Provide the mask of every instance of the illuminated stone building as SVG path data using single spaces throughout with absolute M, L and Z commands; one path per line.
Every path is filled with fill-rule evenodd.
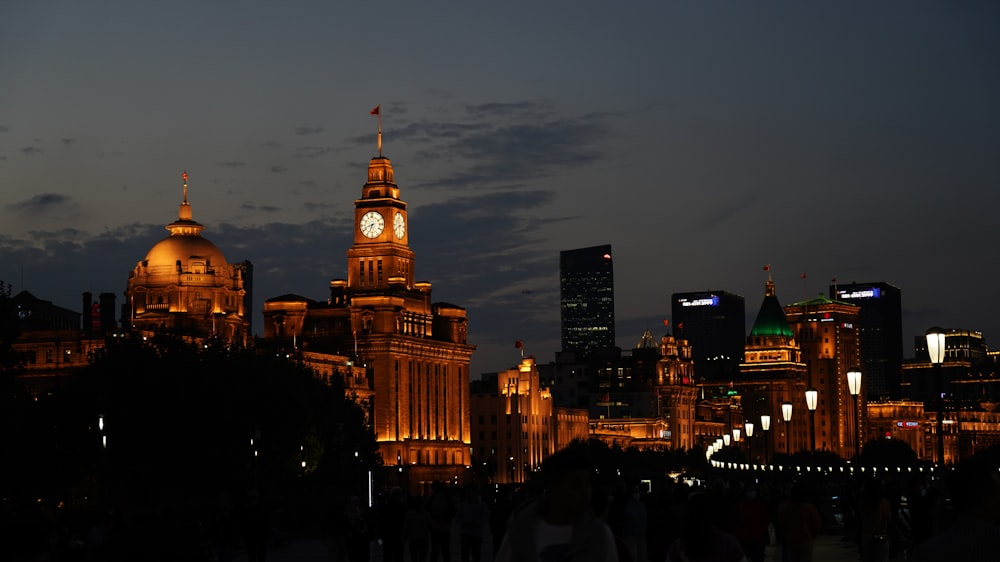
M 448 303 L 432 303 L 430 282 L 415 281 L 415 254 L 408 244 L 410 234 L 406 202 L 401 199 L 390 160 L 380 154 L 370 160 L 360 199 L 354 201 L 354 243 L 347 251 L 347 278 L 330 281 L 329 296 L 324 302 L 293 295 L 267 299 L 264 310 L 264 339 L 313 353 L 347 357 L 366 369 L 366 380 L 372 392 L 370 423 L 388 474 L 399 474 L 400 484 L 411 490 L 421 490 L 432 482 L 462 480 L 471 460 L 470 449 L 469 363 L 475 347 L 467 343 L 467 317 L 465 309 Z
M 923 403 L 918 401 L 899 400 L 897 401 L 871 402 L 867 403 L 867 429 L 866 442 L 878 439 L 895 439 L 905 442 L 916 454 L 919 459 L 926 459 L 934 452 L 935 448 L 932 440 L 934 421 L 928 418 L 925 412 Z
M 861 392 L 857 399 L 857 411 L 848 386 L 847 371 L 861 366 L 858 321 L 860 307 L 851 303 L 829 299 L 821 294 L 816 298 L 788 305 L 784 309 L 790 327 L 801 350 L 801 359 L 807 366 L 805 384 L 818 390 L 817 407 L 815 411 L 815 449 L 832 451 L 844 458 L 852 458 L 860 442 L 863 446 L 865 401 L 867 382 L 863 371 Z M 803 392 L 792 395 L 793 414 L 803 420 L 810 421 L 803 388 Z M 805 448 L 810 449 L 812 437 L 807 423 L 804 438 Z
M 476 460 L 487 461 L 495 467 L 494 482 L 501 483 L 524 482 L 532 471 L 537 470 L 543 460 L 557 450 L 556 418 L 555 409 L 549 389 L 542 386 L 533 357 L 524 357 L 518 366 L 496 375 L 495 382 L 491 377 L 483 382 L 481 391 L 471 394 L 473 442 Z M 484 388 L 492 383 L 494 388 Z
M 204 227 L 192 219 L 192 210 L 187 197 L 187 174 L 183 173 L 183 198 L 179 208 L 178 219 L 165 227 L 171 233 L 152 247 L 144 258 L 129 273 L 121 322 L 125 330 L 146 333 L 165 331 L 197 339 L 218 337 L 228 342 L 246 343 L 250 334 L 251 296 L 248 289 L 252 278 L 251 262 L 229 264 L 217 246 L 200 234 Z
M 808 447 L 808 420 L 804 405 L 793 407 L 793 414 L 790 425 L 783 422 L 781 406 L 784 401 L 801 404 L 807 385 L 807 367 L 801 357 L 801 349 L 775 293 L 775 284 L 769 277 L 766 283 L 765 296 L 747 341 L 738 379 L 725 393 L 739 395 L 744 417 L 759 427 L 761 415 L 771 415 L 771 426 L 768 432 L 760 432 L 761 438 L 754 438 L 757 443 L 768 439 L 765 449 L 757 447 L 756 454 L 790 453 Z
M 694 382 L 694 365 L 691 346 L 687 341 L 667 334 L 657 343 L 648 329 L 628 357 L 598 369 L 597 395 L 591 408 L 590 421 L 590 437 L 602 440 L 610 446 L 633 447 L 640 449 L 689 449 L 695 442 L 695 403 L 697 388 Z

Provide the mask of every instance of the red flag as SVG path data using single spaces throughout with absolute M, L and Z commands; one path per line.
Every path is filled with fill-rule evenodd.
M 515 343 L 515 348 L 519 349 L 523 349 L 523 341 L 521 340 L 517 340 Z
M 374 107 L 369 113 L 371 114 L 369 115 L 380 115 L 380 104 Z
M 832 278 L 831 282 L 835 284 L 837 283 L 837 278 L 835 277 L 833 278 Z
M 766 264 L 768 265 L 763 266 L 763 270 L 765 271 L 769 271 L 770 269 L 770 264 Z
M 802 279 L 806 279 L 806 277 L 807 277 L 805 273 L 802 273 L 801 276 Z
M 663 324 L 665 327 L 669 326 L 670 321 L 668 320 L 670 319 L 665 319 L 663 320 Z
M 186 183 L 188 179 L 188 175 L 186 171 L 182 173 L 182 178 L 185 183 Z

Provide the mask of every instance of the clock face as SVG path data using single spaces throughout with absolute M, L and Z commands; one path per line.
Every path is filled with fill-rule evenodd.
M 375 211 L 370 211 L 363 215 L 359 224 L 362 234 L 369 238 L 374 238 L 378 236 L 383 232 L 385 224 L 382 215 Z
M 406 228 L 405 225 L 405 220 L 403 216 L 400 212 L 396 212 L 394 216 L 393 223 L 394 232 L 397 239 L 401 239 L 404 237 Z

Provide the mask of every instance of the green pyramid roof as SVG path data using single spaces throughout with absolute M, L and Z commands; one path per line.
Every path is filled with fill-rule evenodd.
M 758 336 L 774 336 L 795 337 L 789 325 L 783 309 L 774 293 L 774 283 L 769 279 L 767 283 L 766 295 L 763 301 L 755 322 L 750 334 L 751 337 Z

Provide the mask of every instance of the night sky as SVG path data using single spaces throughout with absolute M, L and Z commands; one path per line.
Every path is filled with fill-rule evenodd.
M 417 279 L 433 282 L 433 298 L 468 308 L 474 375 L 516 365 L 518 338 L 543 363 L 559 349 L 558 251 L 608 243 L 614 248 L 618 342 L 632 348 L 646 328 L 662 335 L 673 291 L 725 290 L 744 295 L 751 324 L 762 301 L 768 263 L 783 305 L 824 293 L 834 276 L 842 283 L 886 281 L 903 290 L 905 356 L 913 355 L 913 338 L 933 325 L 982 331 L 988 342 L 1000 343 L 997 213 L 1000 179 L 1000 2 L 380 2 L 25 2 L 0 2 L 0 280 L 79 312 L 82 291 L 123 293 L 129 272 L 176 218 L 185 169 L 194 216 L 231 263 L 247 259 L 255 263 L 255 325 L 260 327 L 262 300 L 289 292 L 325 300 L 330 278 L 346 278 L 346 252 L 352 242 L 352 211 L 376 148 L 373 106 L 382 106 L 385 155 L 392 160 L 402 197 L 409 205 Z

